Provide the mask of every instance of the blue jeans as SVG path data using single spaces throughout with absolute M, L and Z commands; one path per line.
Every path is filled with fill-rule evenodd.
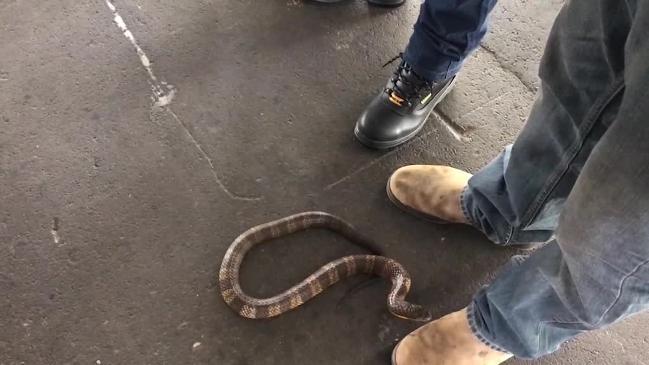
M 405 61 L 409 63 L 419 75 L 430 81 L 437 81 L 446 79 L 456 74 L 469 54 L 478 47 L 487 30 L 488 15 L 495 5 L 496 0 L 426 0 L 421 6 L 419 18 L 414 27 L 414 31 L 404 54 Z
M 567 2 L 555 21 L 540 67 L 541 88 L 526 125 L 514 143 L 471 179 L 462 197 L 462 205 L 468 220 L 497 244 L 506 245 L 550 241 L 528 257 L 515 256 L 491 284 L 477 293 L 468 308 L 469 321 L 476 336 L 488 345 L 522 358 L 536 358 L 554 351 L 565 341 L 583 332 L 601 328 L 649 308 L 649 140 L 649 2 L 638 0 L 572 0 Z M 436 1 L 427 1 L 428 7 L 435 7 Z

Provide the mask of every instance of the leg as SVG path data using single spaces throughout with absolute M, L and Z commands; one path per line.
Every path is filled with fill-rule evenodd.
M 591 49 L 603 51 L 611 73 L 619 69 L 624 88 L 612 87 L 608 97 L 600 97 L 584 115 L 593 121 L 586 133 L 604 136 L 593 140 L 585 139 L 580 145 L 597 144 L 594 148 L 581 147 L 572 157 L 572 161 L 587 159 L 577 182 L 557 180 L 550 197 L 558 190 L 574 187 L 568 197 L 565 210 L 562 214 L 556 240 L 538 251 L 526 260 L 516 257 L 491 285 L 477 294 L 468 309 L 446 316 L 418 330 L 419 336 L 405 338 L 396 351 L 397 364 L 423 363 L 417 360 L 427 355 L 432 363 L 441 363 L 450 356 L 459 356 L 463 364 L 497 364 L 506 359 L 507 352 L 520 357 L 535 358 L 553 351 L 564 341 L 582 332 L 605 326 L 649 307 L 649 290 L 646 285 L 649 280 L 649 196 L 643 184 L 649 177 L 649 147 L 646 143 L 649 131 L 643 120 L 648 111 L 646 85 L 649 81 L 649 42 L 645 35 L 649 25 L 649 6 L 636 6 L 634 1 L 623 3 L 612 0 L 586 1 L 573 0 L 564 9 L 555 24 L 542 69 L 542 76 L 554 75 L 550 67 L 555 62 L 568 66 L 556 69 L 557 75 L 569 71 L 568 77 L 545 78 L 542 99 L 549 93 L 558 105 L 545 111 L 542 107 L 552 104 L 539 99 L 533 111 L 556 115 L 555 108 L 570 111 L 569 116 L 579 115 L 579 105 L 568 102 L 583 97 L 580 91 L 590 92 L 605 89 L 588 84 L 585 75 L 597 80 L 607 74 L 593 68 L 598 64 L 592 53 L 578 47 L 580 43 L 596 43 Z M 509 172 L 508 161 L 517 161 L 516 146 L 525 135 L 525 130 L 512 149 L 501 158 L 501 169 Z M 604 27 L 597 33 L 594 26 L 585 38 L 572 26 L 585 23 Z M 582 169 L 578 165 L 570 171 L 563 171 L 563 175 L 577 173 Z M 589 57 L 588 61 L 574 62 L 580 54 Z M 466 337 L 467 324 L 474 336 Z M 544 135 L 540 129 L 536 137 L 541 140 Z M 579 126 L 573 133 L 585 133 Z M 469 313 L 464 321 L 460 318 L 463 313 Z M 456 346 L 447 346 L 450 340 Z
M 486 343 L 524 357 L 533 358 L 555 351 L 561 343 L 582 332 L 601 328 L 638 312 L 649 308 L 649 204 L 649 192 L 646 187 L 649 176 L 649 128 L 646 124 L 649 71 L 649 41 L 646 36 L 649 25 L 649 6 L 645 3 L 637 6 L 633 0 L 619 6 L 628 9 L 633 23 L 625 47 L 624 93 L 614 122 L 594 149 L 568 198 L 559 222 L 556 240 L 523 262 L 513 262 L 492 284 L 477 295 L 469 309 L 470 320 L 476 332 Z M 615 1 L 598 1 L 603 5 Z
M 495 242 L 501 244 L 511 244 L 546 241 L 551 238 L 564 202 L 591 151 L 616 116 L 623 86 L 624 46 L 629 30 L 630 18 L 623 2 L 602 1 L 571 1 L 559 14 L 548 42 L 540 70 L 542 84 L 540 92 L 526 125 L 513 146 L 509 147 L 496 159 L 472 178 L 463 198 L 464 207 L 469 220 Z
M 376 96 L 357 121 L 354 132 L 358 140 L 369 147 L 381 149 L 391 148 L 404 143 L 414 137 L 422 128 L 433 109 L 451 89 L 455 80 L 455 75 L 468 55 L 476 48 L 486 32 L 487 16 L 495 4 L 495 0 L 427 0 L 421 7 L 419 18 L 414 28 L 414 32 L 401 62 L 383 91 Z
M 404 60 L 412 66 L 416 73 L 430 81 L 446 80 L 457 73 L 465 60 L 479 45 L 486 33 L 488 16 L 497 0 L 427 0 L 421 6 L 418 20 L 414 27 L 414 31 L 404 54 Z
M 624 46 L 629 30 L 630 19 L 625 5 L 609 2 L 592 3 L 574 0 L 559 15 L 549 39 L 540 69 L 541 89 L 525 126 L 514 144 L 468 181 L 468 186 L 459 198 L 455 184 L 451 190 L 453 199 L 446 199 L 454 206 L 446 209 L 457 210 L 459 203 L 467 221 L 482 231 L 495 243 L 506 245 L 542 242 L 550 239 L 556 227 L 559 214 L 585 162 L 593 148 L 614 120 L 618 110 L 623 88 Z M 396 172 L 391 180 L 395 182 L 392 193 L 402 202 L 413 202 L 416 195 L 420 201 L 409 204 L 412 208 L 453 221 L 460 221 L 429 205 L 440 189 L 446 193 L 446 180 L 441 178 L 438 166 L 422 170 L 415 167 L 406 167 Z M 420 177 L 413 180 L 412 175 Z

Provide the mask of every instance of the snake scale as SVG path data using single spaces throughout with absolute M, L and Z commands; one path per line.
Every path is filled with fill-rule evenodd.
M 369 255 L 354 255 L 346 256 L 330 262 L 320 268 L 304 280 L 278 295 L 262 299 L 249 296 L 241 288 L 239 282 L 239 270 L 246 253 L 255 245 L 300 231 L 312 228 L 326 228 L 341 235 L 350 241 L 375 253 L 379 252 L 375 243 L 363 235 L 347 222 L 329 213 L 315 211 L 296 214 L 251 228 L 236 238 L 225 254 L 219 273 L 219 284 L 222 296 L 227 305 L 242 317 L 257 319 L 274 317 L 296 308 L 317 295 L 330 286 L 345 278 L 359 274 L 367 274 L 376 275 L 390 281 L 392 285 L 387 300 L 388 310 L 394 315 L 401 318 L 418 321 L 428 321 L 431 317 L 429 311 L 422 306 L 410 303 L 405 300 L 411 285 L 411 277 L 401 264 L 389 258 L 377 254 Z

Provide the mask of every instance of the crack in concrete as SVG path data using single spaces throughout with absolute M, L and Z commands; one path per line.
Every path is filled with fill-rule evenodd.
M 489 99 L 480 105 L 464 113 L 456 118 L 461 119 L 483 109 L 487 106 L 497 101 L 509 96 L 509 95 L 513 93 L 513 91 L 508 91 L 504 93 L 490 99 Z M 466 128 L 467 131 L 471 131 L 477 129 L 476 127 L 471 127 Z
M 437 118 L 441 123 L 449 132 L 454 138 L 460 142 L 467 142 L 471 140 L 471 138 L 465 135 L 470 132 L 476 128 L 470 127 L 466 128 L 453 121 L 448 115 L 441 111 L 434 110 L 435 115 L 439 117 Z
M 402 145 L 364 164 L 332 183 L 324 187 L 323 192 L 328 191 L 341 184 L 349 180 L 358 174 L 387 158 L 397 153 L 407 146 L 415 141 L 423 139 L 435 132 L 435 128 L 423 134 L 420 134 L 409 142 Z M 461 142 L 466 142 L 471 140 L 471 138 L 465 135 L 476 129 L 473 127 L 466 128 L 456 123 L 444 113 L 434 109 L 433 112 L 442 125 L 444 126 L 455 139 Z
M 168 105 L 163 109 L 169 113 L 185 132 L 195 147 L 208 164 L 215 181 L 224 193 L 225 192 L 228 197 L 235 200 L 250 201 L 258 201 L 263 199 L 262 197 L 248 196 L 243 196 L 232 192 L 223 182 L 219 176 L 212 160 L 198 141 L 191 132 L 187 126 L 173 111 Z
M 513 75 L 521 84 L 527 88 L 530 92 L 535 93 L 537 92 L 537 88 L 533 84 L 529 82 L 524 80 L 520 72 L 514 70 L 511 66 L 504 63 L 495 51 L 491 49 L 487 46 L 481 43 L 479 47 L 494 57 L 500 67 L 500 68 Z
M 403 146 L 407 145 L 406 143 L 400 147 L 386 153 L 362 165 L 358 168 L 345 175 L 339 179 L 332 183 L 324 187 L 323 191 L 328 191 L 346 181 L 352 178 L 359 173 L 365 170 L 386 158 L 400 151 Z
M 345 175 L 339 179 L 332 183 L 326 186 L 322 191 L 328 191 L 337 186 L 349 180 L 354 177 L 354 176 L 371 167 L 377 163 L 397 153 L 407 146 L 415 141 L 425 138 L 434 132 L 436 130 L 432 130 L 420 135 L 408 142 L 362 165 L 358 168 Z

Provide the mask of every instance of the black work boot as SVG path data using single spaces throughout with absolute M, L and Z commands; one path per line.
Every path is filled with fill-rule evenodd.
M 414 72 L 409 64 L 402 60 L 394 74 L 387 84 L 385 89 L 375 97 L 360 117 L 356 124 L 354 133 L 358 140 L 368 147 L 379 149 L 388 149 L 404 143 L 414 137 L 423 127 L 428 117 L 434 108 L 446 95 L 453 87 L 456 77 L 454 76 L 446 80 L 435 82 L 428 82 Z M 402 56 L 400 55 L 391 62 Z

